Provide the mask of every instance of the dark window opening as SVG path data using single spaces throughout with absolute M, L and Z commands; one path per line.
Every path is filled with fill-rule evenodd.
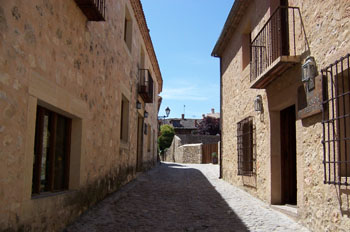
M 346 185 L 350 185 L 350 79 L 349 54 L 322 70 L 323 80 L 324 85 L 323 92 L 324 99 L 323 104 L 323 135 L 324 171 L 324 183 L 331 184 Z
M 123 142 L 128 142 L 129 130 L 129 101 L 123 96 L 122 95 L 121 110 L 121 122 L 120 137 Z
M 237 140 L 238 162 L 238 175 L 250 176 L 256 174 L 256 170 L 255 159 L 256 161 L 255 152 L 255 137 L 254 133 L 255 131 L 253 123 L 253 117 L 249 117 L 237 123 Z
M 129 50 L 130 51 L 131 51 L 132 45 L 132 22 L 131 15 L 128 9 L 126 8 L 125 7 L 125 12 L 124 29 L 124 40 Z
M 32 190 L 32 194 L 39 194 L 43 192 L 51 192 L 62 191 L 68 189 L 69 173 L 70 148 L 71 132 L 71 119 L 61 115 L 42 107 L 38 106 L 37 109 L 37 114 L 35 138 L 34 157 L 33 169 Z

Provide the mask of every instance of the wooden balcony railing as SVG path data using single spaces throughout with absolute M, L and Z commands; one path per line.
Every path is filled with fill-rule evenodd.
M 105 14 L 106 4 L 106 0 L 75 0 L 75 1 L 84 14 L 85 14 L 89 21 L 105 21 Z
M 140 69 L 139 72 L 139 93 L 145 103 L 153 103 L 153 98 L 154 86 L 152 77 L 149 70 L 147 69 Z
M 300 56 L 302 52 L 309 48 L 306 38 L 303 24 L 299 8 L 295 7 L 279 6 L 274 12 L 254 39 L 251 43 L 251 55 L 250 76 L 250 80 L 252 83 L 251 88 L 264 88 L 274 79 L 289 68 L 297 63 L 300 63 Z M 303 40 L 302 45 L 298 44 L 299 40 Z

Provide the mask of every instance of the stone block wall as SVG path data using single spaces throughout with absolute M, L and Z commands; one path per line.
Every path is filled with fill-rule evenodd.
M 187 144 L 182 146 L 183 151 L 182 160 L 181 159 L 181 155 L 178 160 L 178 162 L 183 163 L 188 163 L 197 164 L 202 162 L 202 144 Z M 175 158 L 176 160 L 176 157 Z
M 147 44 L 143 33 L 148 30 L 146 26 L 142 29 L 138 23 L 142 9 L 136 7 L 138 2 L 134 0 L 107 1 L 106 22 L 89 22 L 73 0 L 62 1 L 46 0 L 35 0 L 31 1 L 17 0 L 15 1 L 0 1 L 0 190 L 0 228 L 9 231 L 59 231 L 93 204 L 135 177 L 136 168 L 137 134 L 137 118 L 146 110 L 150 116 L 144 122 L 150 125 L 153 131 L 157 131 L 158 94 L 161 90 L 162 81 L 155 64 L 151 45 Z M 35 124 L 37 104 L 43 106 L 73 119 L 69 187 L 68 191 L 43 197 L 33 198 L 31 193 L 33 169 Z M 141 49 L 145 50 L 145 68 L 150 69 L 155 83 L 155 98 L 153 104 L 144 104 L 137 92 L 138 77 Z M 129 101 L 129 113 L 128 138 L 126 143 L 120 142 L 120 130 L 121 100 L 123 96 Z M 131 14 L 133 36 L 130 51 L 124 40 L 124 20 L 126 8 Z M 145 165 L 155 163 L 156 157 L 156 149 L 152 149 L 148 152 L 144 143 L 144 153 L 142 161 Z M 137 100 L 141 101 L 143 109 L 137 110 L 135 106 Z M 152 143 L 156 148 L 156 133 L 152 133 Z
M 254 0 L 249 6 L 221 55 L 222 81 L 222 107 L 221 111 L 222 123 L 222 157 L 223 179 L 241 188 L 269 203 L 274 204 L 281 202 L 280 152 L 280 111 L 292 105 L 297 105 L 297 90 L 301 85 L 301 66 L 307 55 L 315 56 L 318 71 L 333 63 L 341 57 L 350 52 L 350 2 L 345 0 L 335 1 L 312 1 L 290 0 L 288 5 L 299 7 L 310 49 L 301 53 L 301 62 L 282 75 L 265 89 L 250 89 L 250 65 L 244 68 L 242 66 L 242 34 L 251 31 L 253 40 L 271 14 L 270 3 L 276 5 L 278 1 L 260 1 Z M 305 119 L 297 119 L 296 124 L 297 152 L 297 196 L 298 220 L 313 231 L 346 231 L 350 226 L 349 211 L 350 200 L 348 188 L 324 184 L 322 133 L 323 135 L 322 118 L 319 114 Z M 237 176 L 237 123 L 247 117 L 252 117 L 255 129 L 256 157 L 256 176 Z M 263 102 L 263 112 L 259 113 L 254 111 L 254 100 L 257 95 L 261 95 Z M 297 44 L 303 43 L 303 38 L 297 37 Z
M 202 163 L 202 143 L 198 144 L 183 144 L 183 142 L 179 135 L 175 135 L 171 145 L 166 151 L 164 155 L 164 161 L 168 162 L 189 163 L 198 163 L 196 164 Z

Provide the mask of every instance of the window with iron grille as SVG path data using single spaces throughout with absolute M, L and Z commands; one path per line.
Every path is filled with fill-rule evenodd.
M 237 140 L 238 162 L 238 175 L 250 176 L 255 174 L 256 172 L 255 142 L 255 129 L 253 123 L 253 117 L 249 117 L 237 123 Z
M 324 157 L 324 183 L 340 185 L 350 185 L 350 79 L 349 54 L 322 70 L 323 80 L 324 85 L 323 90 L 324 101 L 323 102 L 323 115 L 322 119 L 323 129 L 323 142 L 322 140 Z

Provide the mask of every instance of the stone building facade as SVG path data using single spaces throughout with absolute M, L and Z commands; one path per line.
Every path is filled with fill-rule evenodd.
M 138 172 L 156 165 L 157 117 L 159 99 L 158 95 L 162 89 L 162 78 L 140 1 L 136 0 L 91 0 L 85 1 L 75 0 L 62 1 L 46 0 L 36 0 L 30 1 L 20 0 L 10 1 L 0 0 L 0 211 L 0 230 L 13 231 L 59 231 L 92 205 L 134 178 Z
M 350 227 L 350 200 L 349 183 L 350 177 L 349 133 L 349 87 L 350 17 L 350 2 L 346 0 L 335 1 L 267 0 L 235 0 L 222 32 L 211 55 L 220 58 L 221 88 L 221 123 L 222 127 L 221 154 L 221 174 L 222 178 L 272 205 L 286 205 L 300 222 L 314 231 L 347 231 Z

